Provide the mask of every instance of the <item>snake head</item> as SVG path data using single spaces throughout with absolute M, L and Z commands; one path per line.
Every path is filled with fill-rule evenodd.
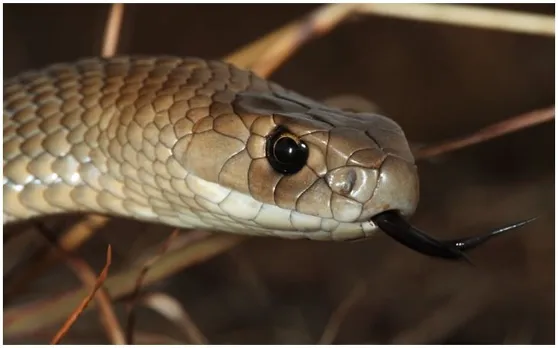
M 265 158 L 267 162 L 253 178 L 262 177 L 265 184 L 250 192 L 256 196 L 272 197 L 274 204 L 291 211 L 291 225 L 295 214 L 304 236 L 315 239 L 356 240 L 365 238 L 379 229 L 403 245 L 420 253 L 434 257 L 450 259 L 468 259 L 463 251 L 475 248 L 495 236 L 524 225 L 534 219 L 527 220 L 472 237 L 455 240 L 442 241 L 431 237 L 408 223 L 406 219 L 414 213 L 419 200 L 419 181 L 414 159 L 402 129 L 393 120 L 379 115 L 348 112 L 330 108 L 298 95 L 283 91 L 272 95 L 262 94 L 242 94 L 238 103 L 240 111 L 270 115 L 254 122 L 252 129 L 266 140 Z M 328 226 L 333 226 L 328 235 L 310 230 L 303 224 L 317 217 L 321 219 L 320 227 L 326 231 Z
M 249 91 L 237 94 L 233 103 L 234 113 L 220 116 L 219 124 L 243 124 L 236 133 L 231 133 L 218 144 L 219 152 L 210 160 L 200 158 L 184 157 L 185 168 L 197 177 L 230 189 L 239 195 L 236 206 L 255 207 L 250 213 L 244 212 L 251 217 L 243 220 L 237 215 L 235 220 L 244 226 L 244 233 L 252 227 L 263 233 L 289 238 L 304 238 L 326 240 L 347 240 L 369 236 L 378 229 L 371 217 L 386 211 L 396 211 L 403 216 L 411 216 L 418 203 L 418 175 L 411 152 L 401 128 L 391 119 L 378 115 L 353 113 L 330 108 L 301 96 L 276 87 L 274 92 Z M 202 148 L 202 141 L 207 145 L 207 138 L 194 133 L 189 146 Z

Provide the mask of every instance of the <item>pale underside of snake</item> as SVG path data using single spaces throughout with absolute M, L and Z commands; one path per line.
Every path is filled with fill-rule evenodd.
M 437 241 L 406 223 L 417 207 L 419 196 L 419 180 L 416 166 L 403 131 L 393 120 L 380 115 L 357 113 L 331 108 L 226 63 L 195 58 L 157 57 L 118 57 L 107 59 L 93 58 L 67 64 L 57 64 L 38 71 L 28 72 L 4 81 L 3 144 L 3 224 L 47 215 L 76 212 L 97 213 L 160 223 L 181 228 L 197 228 L 242 234 L 343 241 L 367 238 L 380 229 L 405 245 L 426 254 L 449 258 L 461 258 L 463 250 L 475 247 L 490 237 L 523 224 L 519 223 L 481 236 L 462 240 Z

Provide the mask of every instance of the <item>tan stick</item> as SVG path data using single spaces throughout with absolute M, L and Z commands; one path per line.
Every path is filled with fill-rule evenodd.
M 112 4 L 106 25 L 103 42 L 102 51 L 102 57 L 110 57 L 114 56 L 117 50 L 119 40 L 120 36 L 121 25 L 124 12 L 124 4 Z
M 459 149 L 479 143 L 516 131 L 537 125 L 554 119 L 555 115 L 555 107 L 548 107 L 550 108 L 541 109 L 533 111 L 510 118 L 506 120 L 481 129 L 469 135 L 446 141 L 439 144 L 419 149 L 414 155 L 417 160 L 431 157 Z
M 184 334 L 187 338 L 189 343 L 197 345 L 209 344 L 208 338 L 206 338 L 179 301 L 170 295 L 158 292 L 159 293 L 150 293 L 141 298 L 141 302 L 144 306 L 148 307 L 157 312 L 175 324 Z
M 555 36 L 555 20 L 553 16 L 490 8 L 466 5 L 428 4 L 366 4 L 358 8 L 359 12 L 364 13 L 406 19 L 471 27 L 545 36 Z
M 99 276 L 95 279 L 94 273 L 93 276 L 94 282 L 92 291 L 89 294 L 70 315 L 66 321 L 52 339 L 50 343 L 53 344 L 58 344 L 85 309 L 91 301 L 106 279 L 111 262 L 112 256 L 110 244 L 107 249 L 106 263 Z M 84 267 L 83 263 L 75 263 L 74 268 L 86 273 L 89 277 L 89 273 L 92 272 L 88 265 Z M 86 283 L 90 282 L 89 278 Z
M 357 8 L 357 5 L 341 4 L 332 4 L 323 6 L 295 25 L 291 27 L 278 38 L 272 42 L 260 57 L 251 65 L 251 70 L 262 77 L 268 77 L 287 59 L 298 49 L 308 41 L 318 36 L 323 35 L 332 30 Z
M 277 51 L 280 56 L 276 62 L 269 67 L 257 68 L 263 70 L 258 73 L 263 77 L 268 75 L 295 50 L 290 45 L 298 47 L 317 34 L 322 34 L 332 29 L 344 18 L 358 7 L 357 5 L 339 4 L 333 4 L 320 7 L 304 19 L 294 21 L 248 44 L 225 57 L 224 60 L 241 68 L 248 69 L 252 69 L 254 64 L 263 64 L 262 55 L 267 56 L 266 60 L 273 55 L 273 51 Z M 311 22 L 313 26 L 314 33 L 310 32 L 306 33 L 300 31 Z M 305 34 L 304 40 L 292 40 L 298 35 Z M 277 48 L 273 47 L 277 44 Z

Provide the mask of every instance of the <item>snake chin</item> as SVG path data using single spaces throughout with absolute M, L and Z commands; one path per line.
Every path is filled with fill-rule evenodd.
M 197 177 L 189 174 L 187 182 L 189 189 L 188 195 L 195 195 L 195 200 L 188 200 L 179 193 L 174 201 L 191 202 L 195 201 L 197 206 L 183 207 L 175 206 L 170 210 L 159 210 L 149 215 L 159 217 L 159 222 L 177 227 L 188 228 L 197 228 L 241 234 L 264 236 L 271 236 L 289 239 L 305 239 L 329 241 L 333 240 L 338 241 L 369 237 L 377 230 L 377 226 L 371 220 L 359 222 L 346 222 L 330 217 L 322 217 L 258 201 L 252 196 Z

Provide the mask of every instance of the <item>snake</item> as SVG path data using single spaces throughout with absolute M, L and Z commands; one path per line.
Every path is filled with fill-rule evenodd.
M 326 241 L 350 241 L 367 239 L 381 231 L 407 247 L 427 255 L 450 259 L 462 259 L 464 250 L 476 247 L 491 237 L 524 224 L 518 223 L 479 236 L 447 241 L 435 239 L 408 223 L 419 203 L 419 178 L 417 166 L 403 130 L 394 120 L 381 115 L 334 108 L 285 88 L 252 72 L 222 61 L 188 57 L 162 56 L 119 56 L 110 58 L 84 58 L 73 62 L 53 64 L 41 69 L 28 71 L 4 80 L 3 139 L 3 224 L 9 224 L 51 215 L 71 213 L 94 213 L 162 224 L 178 228 L 194 228 L 246 235 Z

